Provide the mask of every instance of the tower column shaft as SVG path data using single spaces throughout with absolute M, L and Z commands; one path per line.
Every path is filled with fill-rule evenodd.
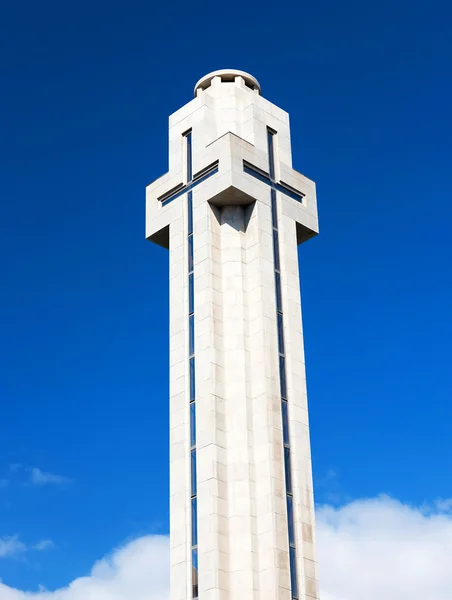
M 186 227 L 185 211 L 181 211 L 178 217 L 173 220 L 169 228 L 170 258 L 169 262 L 170 286 L 170 536 L 171 600 L 186 600 L 191 597 L 191 573 L 187 567 L 190 563 L 190 522 L 189 516 L 190 501 L 189 406 L 188 408 L 189 387 L 187 358 L 188 354 L 188 332 L 187 323 L 188 305 Z
M 249 207 L 233 206 L 226 206 L 215 211 L 220 221 L 222 285 L 222 312 L 224 336 L 225 395 L 228 493 L 229 573 L 230 597 L 240 597 L 252 600 L 255 596 L 256 578 L 255 565 L 257 558 L 255 527 L 255 495 L 252 410 L 249 400 L 249 360 L 247 323 L 249 310 L 246 287 L 247 264 L 246 253 L 246 224 Z
M 248 377 L 250 382 L 250 395 L 253 417 L 253 445 L 255 465 L 256 527 L 258 542 L 259 588 L 262 598 L 273 600 L 290 600 L 290 586 L 287 526 L 284 485 L 283 450 L 281 404 L 279 393 L 278 354 L 275 293 L 274 260 L 270 199 L 255 204 L 247 227 L 247 294 L 249 307 L 249 337 L 248 342 L 250 361 Z
M 208 203 L 200 202 L 196 192 L 194 198 L 194 253 L 195 303 L 194 308 L 195 328 L 197 430 L 198 480 L 198 521 L 199 555 L 199 594 L 204 600 L 229 600 L 229 586 L 228 507 L 226 440 L 226 418 L 224 356 L 224 336 L 222 312 L 221 245 L 220 226 Z
M 300 596 L 310 600 L 319 598 L 317 567 L 314 550 L 315 540 L 315 522 L 308 411 L 306 377 L 302 321 L 296 228 L 295 223 L 284 211 L 284 204 L 281 202 L 279 214 L 279 241 L 281 268 L 282 296 L 284 315 L 284 333 L 286 349 L 286 366 L 290 440 L 292 481 L 294 501 L 295 533 L 297 552 L 297 570 L 299 577 Z

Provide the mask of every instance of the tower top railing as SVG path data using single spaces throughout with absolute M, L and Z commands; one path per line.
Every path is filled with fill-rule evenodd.
M 246 86 L 260 94 L 261 94 L 261 86 L 255 77 L 243 71 L 231 69 L 222 69 L 210 73 L 201 78 L 196 84 L 194 90 L 194 94 L 196 98 L 198 89 L 205 90 L 211 85 L 212 81 L 215 77 L 219 77 L 222 82 L 234 82 L 236 77 L 243 77 Z

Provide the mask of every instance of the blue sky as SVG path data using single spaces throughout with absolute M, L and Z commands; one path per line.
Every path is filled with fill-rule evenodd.
M 317 182 L 321 235 L 300 248 L 300 261 L 313 453 L 317 501 L 337 506 L 383 493 L 416 506 L 452 496 L 450 435 L 452 379 L 450 365 L 451 317 L 451 150 L 450 6 L 445 2 L 333 2 L 231 3 L 214 6 L 211 2 L 158 4 L 134 0 L 121 4 L 81 0 L 71 6 L 51 1 L 11 3 L 3 7 L 0 22 L 0 179 L 1 217 L 0 372 L 0 538 L 25 547 L 0 558 L 0 580 L 19 589 L 56 588 L 89 571 L 96 560 L 127 539 L 168 532 L 168 259 L 165 251 L 144 241 L 144 186 L 167 170 L 167 116 L 191 99 L 194 82 L 209 71 L 229 67 L 247 70 L 260 80 L 264 96 L 291 114 L 294 167 Z M 46 549 L 32 548 L 49 539 Z

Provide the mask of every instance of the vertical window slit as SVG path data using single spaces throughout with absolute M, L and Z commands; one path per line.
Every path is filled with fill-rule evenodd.
M 189 407 L 190 429 L 190 485 L 191 507 L 191 556 L 192 578 L 192 600 L 197 600 L 199 595 L 198 590 L 198 522 L 197 499 L 197 461 L 196 438 L 196 395 L 195 372 L 195 354 L 194 289 L 194 247 L 193 224 L 193 195 L 191 189 L 187 194 L 187 229 L 188 281 L 188 349 L 189 373 Z M 193 181 L 192 134 L 191 130 L 184 134 L 186 155 L 186 172 L 187 186 Z
M 279 372 L 284 453 L 284 465 L 286 492 L 290 573 L 291 592 L 292 600 L 299 600 L 297 577 L 295 532 L 294 527 L 293 495 L 291 467 L 291 459 L 288 405 L 286 375 L 285 347 L 284 338 L 284 322 L 282 300 L 282 293 L 278 225 L 277 202 L 276 192 L 272 187 L 271 192 L 271 207 L 275 285 L 275 292 L 279 362 Z M 271 181 L 275 182 L 275 165 L 274 140 L 275 132 L 268 128 L 267 134 L 269 165 L 269 173 Z

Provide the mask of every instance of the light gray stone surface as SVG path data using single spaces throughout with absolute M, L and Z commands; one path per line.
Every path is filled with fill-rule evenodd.
M 278 353 L 272 228 L 269 186 L 243 171 L 244 160 L 268 173 L 267 127 L 275 131 L 276 179 L 305 194 L 301 203 L 278 191 L 277 198 L 293 488 L 299 600 L 319 598 L 315 557 L 315 526 L 298 265 L 297 243 L 318 233 L 315 183 L 293 169 L 288 114 L 261 96 L 259 83 L 246 73 L 223 70 L 202 78 L 195 88 L 196 97 L 169 118 L 169 171 L 146 188 L 146 238 L 170 249 L 170 473 L 171 600 L 192 599 L 190 481 L 190 448 L 188 346 L 187 194 L 163 206 L 159 198 L 186 180 L 186 153 L 183 134 L 192 130 L 193 175 L 218 160 L 218 172 L 193 190 L 197 444 L 199 586 L 199 600 L 291 600 Z

